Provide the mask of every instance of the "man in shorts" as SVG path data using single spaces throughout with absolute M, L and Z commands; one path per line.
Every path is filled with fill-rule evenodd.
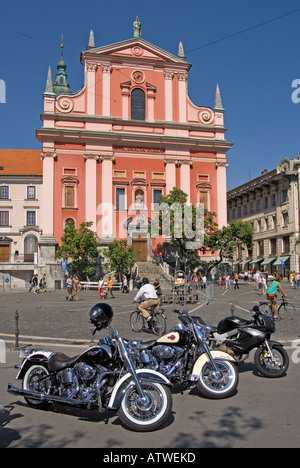
M 278 290 L 279 290 L 282 295 L 286 297 L 287 297 L 282 288 L 281 283 L 281 276 L 277 275 L 276 277 L 269 287 L 267 291 L 267 299 L 270 300 L 273 309 L 274 319 L 278 319 L 277 310 L 277 296 L 276 294 Z

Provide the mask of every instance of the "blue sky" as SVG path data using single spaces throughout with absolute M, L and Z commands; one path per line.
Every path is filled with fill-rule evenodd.
M 42 97 L 45 87 L 48 66 L 51 65 L 53 80 L 60 55 L 60 36 L 64 34 L 64 58 L 67 64 L 68 81 L 74 93 L 83 86 L 83 68 L 79 59 L 80 53 L 87 45 L 90 29 L 94 30 L 96 46 L 101 46 L 133 38 L 133 22 L 137 14 L 142 22 L 142 38 L 177 56 L 179 40 L 183 43 L 188 62 L 193 65 L 189 73 L 188 90 L 191 98 L 197 105 L 213 107 L 216 84 L 219 82 L 225 113 L 226 138 L 235 145 L 227 154 L 229 165 L 227 172 L 228 190 L 257 176 L 265 169 L 271 170 L 285 157 L 296 157 L 300 149 L 300 105 L 292 102 L 292 82 L 300 78 L 299 31 L 300 19 L 300 5 L 298 0 L 216 0 L 208 2 L 201 0 L 154 0 L 147 2 L 132 0 L 128 2 L 90 0 L 86 3 L 75 0 L 52 2 L 36 0 L 13 0 L 9 2 L 1 2 L 0 42 L 1 46 L 0 67 L 0 78 L 6 85 L 6 103 L 0 103 L 0 148 L 15 148 L 40 149 L 40 144 L 35 137 L 35 130 L 41 126 Z M 283 17 L 275 21 L 268 21 L 279 16 Z M 285 15 L 298 9 L 294 14 Z M 248 29 L 245 33 L 235 34 Z M 262 23 L 266 24 L 253 28 Z

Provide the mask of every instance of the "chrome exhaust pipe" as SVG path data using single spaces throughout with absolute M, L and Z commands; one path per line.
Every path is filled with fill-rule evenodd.
M 33 399 L 41 401 L 45 401 L 46 400 L 52 402 L 62 403 L 72 405 L 85 405 L 94 395 L 93 393 L 89 395 L 85 400 L 81 400 L 69 398 L 65 398 L 53 395 L 49 395 L 44 393 L 36 392 L 18 388 L 13 386 L 12 384 L 8 384 L 7 392 L 11 394 Z

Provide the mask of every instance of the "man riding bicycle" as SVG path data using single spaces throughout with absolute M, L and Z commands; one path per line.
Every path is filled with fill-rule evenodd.
M 143 278 L 142 280 L 143 286 L 140 288 L 133 301 L 133 303 L 137 302 L 143 295 L 144 297 L 144 301 L 140 304 L 139 309 L 142 314 L 145 318 L 148 324 L 150 324 L 151 318 L 151 316 L 147 310 L 150 307 L 158 305 L 159 301 L 158 302 L 158 297 L 156 293 L 156 291 L 153 285 L 149 284 L 149 279 L 147 278 Z
M 288 296 L 284 293 L 284 292 L 281 285 L 281 276 L 277 275 L 274 278 L 274 280 L 269 287 L 267 291 L 267 298 L 271 303 L 273 309 L 274 319 L 278 319 L 277 310 L 277 298 L 276 294 L 278 290 L 279 290 L 282 295 L 286 297 Z

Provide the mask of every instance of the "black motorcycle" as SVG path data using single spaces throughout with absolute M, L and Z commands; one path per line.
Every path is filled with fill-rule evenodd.
M 9 384 L 8 389 L 9 393 L 23 396 L 29 405 L 36 408 L 42 408 L 53 403 L 59 403 L 82 407 L 88 409 L 97 409 L 102 412 L 106 409 L 118 411 L 118 415 L 125 426 L 134 431 L 149 431 L 158 429 L 169 418 L 172 408 L 172 396 L 169 388 L 170 382 L 166 377 L 150 369 L 136 370 L 133 362 L 129 355 L 124 340 L 120 338 L 117 332 L 110 330 L 110 334 L 80 355 L 71 358 L 61 353 L 57 353 L 43 349 L 24 349 L 20 351 L 20 356 L 23 360 L 21 366 L 15 366 L 20 369 L 17 379 L 22 379 L 22 390 Z M 110 325 L 113 315 L 112 308 L 107 304 L 96 304 L 89 312 L 90 321 L 95 327 L 94 333 Z
M 208 335 L 211 333 L 209 328 L 196 325 L 186 309 L 173 311 L 179 314 L 179 319 L 181 323 L 159 339 L 146 342 L 139 340 L 132 340 L 127 343 L 128 349 L 137 367 L 155 370 L 161 373 L 173 382 L 190 386 L 195 384 L 202 395 L 208 398 L 215 399 L 227 398 L 234 394 L 238 385 L 239 377 L 234 358 L 225 352 L 218 350 L 210 350 L 207 343 Z
M 257 348 L 254 357 L 254 362 L 257 369 L 263 376 L 271 378 L 277 378 L 282 376 L 287 372 L 289 365 L 289 357 L 282 344 L 278 342 L 270 340 L 271 336 L 276 330 L 275 321 L 264 311 L 259 308 L 259 306 L 255 306 L 251 312 L 254 318 L 249 321 L 235 316 L 231 316 L 226 318 L 219 323 L 217 327 L 210 327 L 211 332 L 209 344 L 211 348 L 221 350 L 233 356 L 237 361 L 242 362 L 248 358 L 251 350 Z

